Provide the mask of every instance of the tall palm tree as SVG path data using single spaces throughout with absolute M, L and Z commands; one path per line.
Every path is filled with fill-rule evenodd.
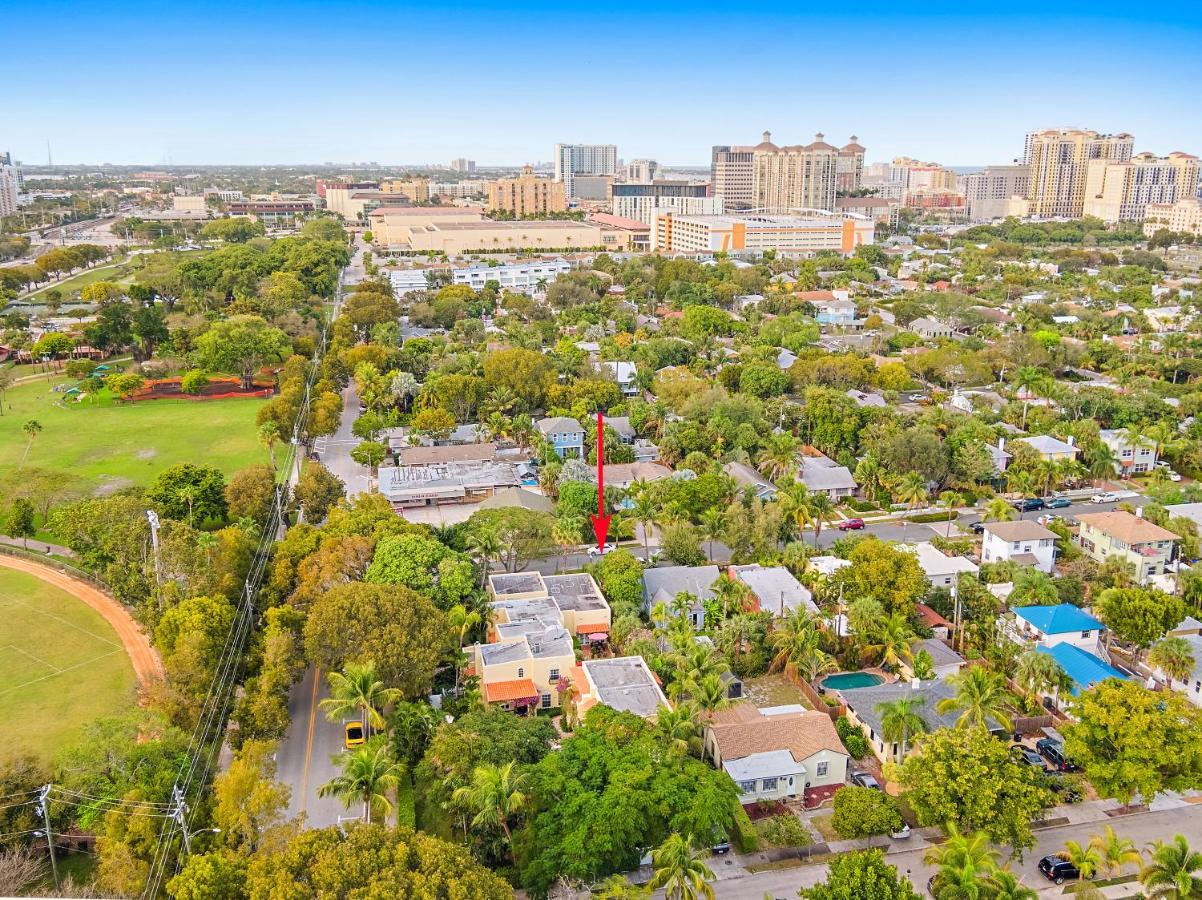
M 374 662 L 369 661 L 362 663 L 348 663 L 342 672 L 330 672 L 328 676 L 331 696 L 321 701 L 319 705 L 325 712 L 329 721 L 337 721 L 351 714 L 359 715 L 367 736 L 374 729 L 382 729 L 385 724 L 383 710 L 401 697 L 401 690 L 390 688 L 377 678 Z
M 23 466 L 36 438 L 43 430 L 42 424 L 37 419 L 32 419 L 25 422 L 22 426 L 22 430 L 28 438 L 27 444 L 18 467 L 19 469 Z
M 1016 388 L 1027 395 L 1023 400 L 1023 410 L 1022 427 L 1025 431 L 1030 397 L 1035 396 L 1045 397 L 1051 393 L 1055 381 L 1047 370 L 1032 366 L 1024 366 L 1017 370 L 1014 381 Z
M 404 771 L 404 767 L 392 759 L 387 742 L 381 737 L 363 746 L 342 755 L 342 772 L 318 788 L 318 796 L 337 796 L 348 808 L 352 802 L 359 801 L 363 803 L 364 822 L 371 823 L 374 811 L 387 816 L 393 806 L 388 794 L 395 790 Z
M 275 452 L 275 446 L 280 436 L 280 431 L 278 423 L 273 420 L 264 421 L 259 427 L 258 432 L 258 437 L 261 443 L 268 449 L 270 462 L 273 473 L 277 470 L 277 462 Z
M 805 485 L 798 481 L 789 485 L 778 494 L 778 501 L 782 515 L 793 527 L 797 534 L 799 540 L 803 539 L 804 530 L 812 521 L 809 491 Z
M 939 503 L 948 511 L 947 526 L 945 532 L 945 536 L 950 538 L 951 534 L 952 523 L 956 516 L 956 509 L 964 504 L 964 496 L 955 491 L 948 490 L 942 492 L 939 496 Z
M 1202 897 L 1202 853 L 1191 850 L 1184 836 L 1177 834 L 1170 843 L 1158 840 L 1149 846 L 1150 860 L 1141 870 L 1139 879 L 1149 900 L 1197 900 Z
M 643 534 L 644 554 L 644 561 L 649 563 L 649 537 L 651 529 L 659 517 L 659 508 L 647 490 L 640 490 L 636 492 L 632 491 L 633 505 L 630 511 L 631 517 L 641 526 Z
M 807 498 L 809 517 L 814 529 L 814 547 L 818 546 L 820 533 L 824 522 L 829 522 L 834 516 L 834 505 L 828 495 L 822 492 L 811 492 Z
M 929 494 L 925 480 L 920 473 L 911 471 L 903 475 L 893 489 L 895 499 L 907 506 L 907 515 L 903 520 L 903 528 L 902 541 L 904 542 L 910 514 L 920 505 L 927 501 Z
M 1159 669 L 1165 676 L 1173 681 L 1187 681 L 1194 670 L 1195 661 L 1190 644 L 1185 638 L 1178 636 L 1168 636 L 1155 643 L 1148 652 L 1147 663 L 1154 669 Z
M 666 900 L 713 900 L 715 893 L 710 882 L 715 877 L 704 861 L 710 855 L 706 849 L 694 850 L 688 841 L 678 833 L 671 833 L 652 854 L 654 873 L 647 886 L 653 891 L 663 888 Z
M 766 445 L 760 451 L 756 458 L 757 464 L 761 472 L 774 481 L 786 475 L 790 475 L 796 472 L 800 449 L 799 441 L 791 433 L 783 432 L 770 435 Z
M 708 559 L 712 561 L 714 557 L 713 547 L 714 541 L 722 535 L 725 525 L 725 511 L 717 506 L 708 509 L 701 515 L 700 528 L 702 538 L 708 542 Z
M 702 749 L 701 728 L 696 709 L 692 703 L 679 703 L 674 709 L 663 705 L 659 705 L 655 722 L 656 729 L 666 740 L 670 749 L 681 755 L 690 754 L 700 756 Z
M 957 711 L 961 712 L 955 727 L 969 727 L 988 728 L 990 719 L 1007 729 L 1011 728 L 1011 720 L 1008 710 L 1010 695 L 1006 688 L 1004 677 L 981 666 L 972 666 L 947 679 L 956 690 L 956 695 L 938 701 L 936 708 L 940 714 Z
M 721 673 L 712 671 L 699 677 L 690 678 L 687 682 L 686 692 L 690 698 L 706 715 L 707 720 L 712 720 L 714 712 L 727 708 L 732 705 L 727 684 L 722 680 Z
M 1113 450 L 1106 444 L 1100 441 L 1089 449 L 1086 456 L 1087 462 L 1087 471 L 1090 476 L 1097 484 L 1114 476 L 1118 467 L 1118 459 Z
M 479 765 L 473 770 L 471 784 L 455 789 L 452 802 L 474 814 L 471 824 L 475 827 L 490 826 L 500 827 L 510 848 L 511 859 L 516 865 L 510 822 L 527 805 L 527 796 L 523 791 L 525 776 L 515 770 L 515 762 L 511 761 L 500 766 L 489 764 Z
M 835 661 L 822 649 L 817 628 L 802 610 L 793 610 L 777 622 L 767 641 L 776 652 L 770 664 L 770 671 L 783 671 L 793 678 L 811 681 L 819 675 L 835 669 Z
M 869 452 L 858 463 L 854 472 L 855 481 L 859 484 L 865 496 L 870 499 L 875 499 L 885 486 L 885 473 L 878 459 L 873 453 Z
M 744 612 L 744 605 L 750 595 L 750 590 L 743 582 L 729 577 L 725 574 L 720 574 L 710 587 L 715 599 L 722 607 L 724 619 L 728 618 L 732 611 Z
M 559 549 L 556 565 L 556 572 L 558 572 L 562 564 L 566 563 L 566 558 L 572 549 L 579 546 L 584 526 L 584 520 L 578 516 L 561 516 L 556 519 L 552 529 L 552 537 Z
M 1140 865 L 1142 857 L 1133 840 L 1120 837 L 1111 825 L 1106 825 L 1102 833 L 1093 835 L 1089 845 L 1097 851 L 1101 867 L 1110 875 L 1119 875 L 1128 864 Z
M 480 582 L 480 589 L 484 588 L 493 560 L 501 558 L 504 547 L 497 533 L 490 529 L 484 529 L 470 534 L 467 539 L 468 550 L 476 559 L 481 571 Z
M 918 639 L 907 617 L 900 613 L 894 613 L 878 623 L 867 638 L 867 642 L 864 647 L 864 655 L 895 669 L 902 661 L 912 661 L 912 646 Z
M 881 736 L 887 742 L 900 745 L 896 758 L 900 763 L 908 754 L 908 744 L 911 736 L 927 730 L 927 726 L 917 709 L 926 702 L 923 697 L 902 697 L 897 700 L 878 704 L 876 710 L 881 716 Z
M 1058 689 L 1066 688 L 1069 681 L 1065 672 L 1056 659 L 1048 654 L 1038 652 L 1032 648 L 1022 653 L 1017 660 L 1014 682 L 1023 690 L 1026 697 L 1031 703 L 1036 703 L 1041 695 L 1050 695 Z
M 1064 849 L 1057 854 L 1060 858 L 1071 863 L 1078 871 L 1078 880 L 1088 879 L 1094 876 L 1102 864 L 1102 858 L 1097 848 L 1091 843 L 1083 845 L 1074 840 L 1067 840 Z
M 982 521 L 1008 521 L 1014 519 L 1017 514 L 1017 512 L 1012 505 L 1002 498 L 998 497 L 994 497 L 987 503 L 982 516 Z

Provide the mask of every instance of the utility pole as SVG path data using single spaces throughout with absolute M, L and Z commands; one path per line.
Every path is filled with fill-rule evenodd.
M 146 514 L 151 529 L 152 550 L 154 558 L 156 581 L 161 586 L 163 578 L 161 555 L 161 549 L 159 533 L 160 525 L 160 520 L 156 511 L 147 509 Z
M 184 851 L 186 855 L 191 855 L 191 836 L 189 832 L 186 817 L 187 807 L 182 792 L 177 783 L 173 788 L 173 799 L 174 807 L 172 815 L 180 827 L 183 838 Z
M 54 881 L 57 889 L 59 881 L 51 822 L 48 811 L 47 800 L 52 786 L 47 784 L 40 789 L 39 800 L 39 809 L 45 830 Z

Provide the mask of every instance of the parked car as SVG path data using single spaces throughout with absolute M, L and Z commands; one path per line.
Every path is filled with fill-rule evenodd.
M 1072 764 L 1065 756 L 1063 745 L 1054 739 L 1050 738 L 1042 738 L 1035 743 L 1036 750 L 1051 766 L 1056 771 L 1079 771 L 1079 767 Z
M 1051 509 L 1066 508 L 1071 507 L 1072 503 L 1068 498 L 1062 497 L 1053 497 L 1045 501 L 1046 508 Z
M 1182 480 L 1182 476 L 1178 473 L 1170 469 L 1167 474 L 1170 481 L 1173 482 L 1179 482 Z
M 1043 759 L 1035 750 L 1020 744 L 1016 744 L 1011 747 L 1011 753 L 1016 759 L 1042 771 L 1047 771 Z
M 1038 865 L 1039 870 L 1051 881 L 1058 885 L 1063 883 L 1067 880 L 1077 880 L 1080 875 L 1079 870 L 1070 862 L 1055 855 L 1042 857 Z
M 910 838 L 912 833 L 908 824 L 903 823 L 901 829 L 890 833 L 890 837 L 897 840 L 905 840 Z
M 858 786 L 875 790 L 883 791 L 882 787 L 872 774 L 867 772 L 854 772 L 851 776 L 852 783 Z
M 865 527 L 865 521 L 861 518 L 851 518 L 837 523 L 836 527 L 841 531 L 860 530 Z
M 1045 508 L 1045 501 L 1041 498 L 1025 498 L 1017 501 L 1013 504 L 1014 508 L 1020 512 L 1024 512 L 1040 510 Z
M 616 549 L 616 545 L 612 543 L 606 543 L 603 547 L 595 545 L 589 547 L 587 553 L 591 556 L 599 557 L 609 553 Z
M 984 523 L 979 521 L 970 525 L 969 529 L 972 533 L 977 534 L 982 534 L 984 530 Z
M 1117 494 L 1113 492 L 1101 492 L 1090 497 L 1090 502 L 1096 504 L 1115 502 L 1119 500 L 1119 498 Z
M 344 748 L 348 750 L 365 745 L 365 737 L 363 725 L 359 722 L 346 722 L 344 730 Z

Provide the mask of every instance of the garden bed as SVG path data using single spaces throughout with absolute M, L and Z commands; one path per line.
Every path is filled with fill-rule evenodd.
M 265 383 L 261 381 L 252 383 L 251 389 L 244 389 L 238 378 L 214 378 L 191 393 L 185 393 L 182 389 L 182 378 L 167 378 L 147 381 L 143 388 L 130 397 L 132 401 L 163 399 L 180 399 L 203 400 L 225 399 L 239 397 L 268 397 L 275 393 L 275 382 Z

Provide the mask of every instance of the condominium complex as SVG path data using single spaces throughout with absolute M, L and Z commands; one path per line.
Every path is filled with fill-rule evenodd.
M 738 146 L 718 145 L 712 147 L 711 160 L 711 182 L 714 194 L 724 205 L 726 209 L 749 209 L 754 203 L 754 179 L 753 158 L 755 146 Z M 764 132 L 764 142 L 769 142 L 770 132 Z
M 1028 215 L 1041 218 L 1080 218 L 1083 213 L 1090 160 L 1107 160 L 1113 162 L 1125 162 L 1131 160 L 1134 140 L 1130 134 L 1103 135 L 1094 131 L 1071 128 L 1044 130 L 1030 137 L 1028 201 Z
M 839 149 L 836 166 L 837 172 L 837 191 L 842 194 L 857 190 L 861 187 L 864 167 L 865 148 L 858 143 L 857 135 L 852 135 L 848 144 Z
M 645 184 L 629 184 L 617 183 L 612 186 L 613 215 L 653 225 L 657 211 L 669 211 L 686 215 L 713 215 L 723 211 L 722 200 L 712 195 L 710 184 L 692 184 L 682 181 L 655 181 Z
M 1001 165 L 987 167 L 980 172 L 961 176 L 959 180 L 960 191 L 965 195 L 968 220 L 984 222 L 1006 217 L 1009 213 L 1009 204 L 1013 198 L 1027 196 L 1029 181 L 1029 167 L 1022 165 Z
M 451 170 L 455 172 L 471 173 L 476 171 L 476 161 L 465 158 L 456 158 L 451 161 L 450 166 Z
M 11 156 L 8 152 L 0 155 L 0 216 L 6 216 L 14 214 L 17 209 L 21 183 L 21 173 L 19 168 L 12 163 Z
M 889 181 L 899 184 L 903 187 L 903 195 L 924 190 L 933 191 L 957 190 L 956 173 L 938 163 L 921 161 L 907 157 L 897 157 L 891 162 L 889 172 Z
M 556 279 L 559 275 L 570 271 L 571 265 L 563 259 L 534 261 L 496 266 L 475 266 L 452 270 L 452 283 L 466 285 L 476 290 L 482 290 L 489 281 L 494 281 L 503 289 L 518 291 L 529 291 L 542 288 Z
M 1202 235 L 1202 199 L 1191 197 L 1177 200 L 1174 204 L 1150 204 L 1146 207 L 1144 222 L 1144 234 L 1149 237 L 1153 236 L 1157 230 L 1164 229 L 1175 232 Z
M 1162 158 L 1146 152 L 1135 155 L 1126 162 L 1114 162 L 1103 159 L 1089 160 L 1087 167 L 1083 214 L 1097 217 L 1108 223 L 1143 220 L 1149 204 L 1174 204 L 1178 199 L 1195 197 L 1199 183 L 1199 162 L 1197 157 L 1181 152 L 1174 152 Z
M 612 144 L 593 145 L 585 144 L 562 144 L 555 144 L 554 159 L 554 180 L 563 183 L 567 198 L 576 197 L 574 190 L 574 180 L 576 175 L 592 175 L 615 176 L 617 172 L 617 157 L 616 146 Z
M 415 178 L 416 179 L 403 180 L 397 179 L 385 180 L 380 183 L 380 191 L 387 194 L 400 194 L 408 198 L 411 202 L 418 203 L 429 202 L 431 194 L 431 185 L 429 179 Z
M 758 214 L 684 215 L 662 212 L 657 215 L 654 235 L 655 249 L 664 252 L 694 253 L 733 252 L 761 253 L 768 249 L 784 255 L 808 255 L 825 249 L 850 254 L 860 245 L 874 243 L 874 221 L 860 216 Z
M 834 209 L 837 190 L 838 162 L 839 148 L 824 141 L 820 132 L 811 144 L 778 147 L 769 140 L 770 135 L 765 133 L 765 141 L 755 147 L 753 157 L 754 206 L 763 209 L 813 209 L 830 211 Z
M 568 210 L 564 183 L 534 176 L 532 166 L 523 166 L 520 177 L 500 180 L 488 184 L 488 205 L 490 209 L 506 211 L 519 217 L 541 215 Z

